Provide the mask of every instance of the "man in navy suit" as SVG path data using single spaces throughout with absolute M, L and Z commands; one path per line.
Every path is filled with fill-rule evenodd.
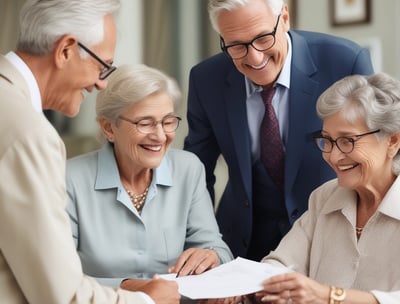
M 210 18 L 214 28 L 220 35 L 222 53 L 205 60 L 192 68 L 189 82 L 188 113 L 189 133 L 185 140 L 185 149 L 197 154 L 206 167 L 208 188 L 213 199 L 215 179 L 214 171 L 218 157 L 222 154 L 228 166 L 229 178 L 219 204 L 216 216 L 224 239 L 230 247 L 234 255 L 259 260 L 274 249 L 293 223 L 307 208 L 309 193 L 322 183 L 334 177 L 334 173 L 324 162 L 319 151 L 314 147 L 311 134 L 321 128 L 321 123 L 316 114 L 315 105 L 318 96 L 335 81 L 349 74 L 371 74 L 373 70 L 368 50 L 362 48 L 349 40 L 318 33 L 290 30 L 288 7 L 280 0 L 209 0 Z M 279 124 L 279 129 L 284 152 L 284 187 L 278 187 L 269 174 L 260 160 L 260 126 L 265 112 L 260 93 L 264 88 L 276 88 L 272 102 Z

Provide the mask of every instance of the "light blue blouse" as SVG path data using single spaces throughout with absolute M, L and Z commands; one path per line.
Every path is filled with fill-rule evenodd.
M 154 170 L 153 177 L 145 204 L 140 215 L 135 209 L 121 183 L 117 165 L 111 145 L 107 143 L 99 150 L 67 160 L 67 188 L 69 200 L 67 209 L 71 220 L 73 237 L 86 274 L 98 278 L 106 278 L 100 282 L 117 286 L 122 278 L 147 277 L 155 273 L 165 274 L 169 266 L 173 265 L 180 254 L 186 249 L 194 247 L 215 249 L 222 264 L 233 258 L 228 246 L 223 242 L 216 222 L 212 205 L 205 183 L 205 174 L 203 165 L 195 155 L 186 151 L 170 149 L 165 156 L 159 167 Z

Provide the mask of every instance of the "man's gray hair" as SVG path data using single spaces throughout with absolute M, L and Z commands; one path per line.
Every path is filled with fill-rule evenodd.
M 210 21 L 214 30 L 218 33 L 220 33 L 220 30 L 218 26 L 218 19 L 221 13 L 226 10 L 228 11 L 232 11 L 239 8 L 247 5 L 251 2 L 256 0 L 209 0 L 208 5 L 208 10 Z M 270 7 L 274 16 L 278 16 L 280 13 L 283 6 L 285 2 L 284 0 L 262 0 Z M 261 1 L 257 0 L 255 1 Z
M 36 55 L 43 55 L 52 51 L 56 42 L 64 35 L 69 34 L 73 35 L 82 43 L 88 46 L 94 45 L 102 41 L 104 36 L 104 16 L 115 13 L 119 8 L 120 4 L 120 0 L 27 0 L 20 12 L 20 31 L 17 44 L 17 49 Z

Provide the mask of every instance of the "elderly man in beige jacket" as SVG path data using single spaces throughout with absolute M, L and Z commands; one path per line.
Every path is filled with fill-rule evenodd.
M 0 170 L 2 178 L 0 185 L 0 295 L 2 303 L 60 304 L 67 303 L 178 303 L 180 298 L 176 283 L 156 278 L 143 285 L 141 292 L 132 292 L 100 286 L 96 281 L 84 275 L 72 238 L 70 225 L 66 211 L 65 161 L 66 157 L 64 144 L 55 130 L 42 113 L 42 109 L 52 109 L 69 116 L 76 115 L 86 92 L 104 88 L 107 83 L 106 77 L 116 69 L 112 65 L 116 39 L 116 32 L 113 14 L 119 7 L 119 0 L 69 0 L 37 1 L 29 0 L 21 10 L 20 23 L 21 30 L 16 51 L 0 57 Z

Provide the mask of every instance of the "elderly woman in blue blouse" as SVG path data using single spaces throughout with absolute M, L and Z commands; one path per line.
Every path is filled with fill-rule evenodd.
M 175 81 L 160 71 L 143 65 L 125 65 L 118 68 L 110 77 L 107 88 L 97 96 L 96 107 L 97 119 L 105 142 L 100 150 L 68 160 L 67 169 L 68 210 L 71 221 L 73 234 L 85 273 L 111 285 L 118 285 L 123 278 L 147 278 L 150 274 L 163 273 L 198 274 L 232 259 L 232 255 L 226 244 L 222 241 L 214 215 L 212 204 L 205 183 L 204 167 L 195 155 L 182 150 L 170 149 L 181 119 L 174 114 L 177 103 L 182 97 Z M 137 289 L 138 280 L 124 280 L 122 288 Z
M 257 295 L 258 300 L 275 303 L 352 304 L 400 303 L 400 180 L 398 176 L 400 172 L 399 148 L 400 144 L 400 82 L 383 73 L 368 76 L 350 76 L 336 83 L 321 95 L 317 103 L 317 111 L 323 122 L 323 128 L 315 137 L 316 144 L 321 151 L 324 159 L 336 172 L 337 178 L 322 185 L 310 195 L 309 209 L 296 223 L 277 248 L 264 258 L 264 262 L 292 266 L 296 272 L 274 277 L 264 282 L 264 290 Z

